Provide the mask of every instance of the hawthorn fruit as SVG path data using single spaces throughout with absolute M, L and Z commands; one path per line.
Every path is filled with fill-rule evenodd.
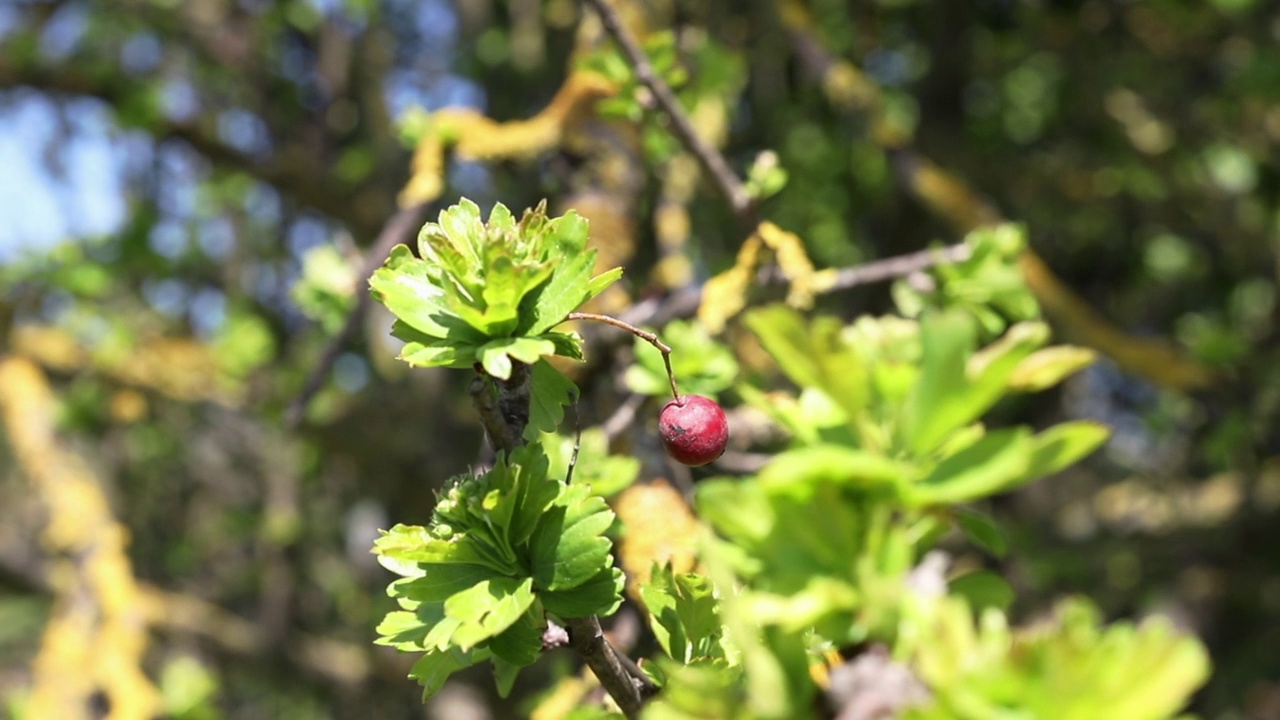
M 659 421 L 660 438 L 669 456 L 687 466 L 696 467 L 705 465 L 719 458 L 726 449 L 728 438 L 728 424 L 726 414 L 719 404 L 707 397 L 698 395 L 683 395 L 665 404 L 660 414 Z

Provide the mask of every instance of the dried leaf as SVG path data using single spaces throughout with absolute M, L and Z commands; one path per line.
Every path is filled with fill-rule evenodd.
M 647 484 L 633 485 L 618 495 L 614 502 L 614 510 L 627 532 L 620 544 L 618 554 L 628 579 L 628 591 L 634 599 L 640 600 L 638 586 L 648 582 L 655 562 L 661 566 L 670 563 L 674 572 L 683 573 L 692 571 L 696 564 L 696 542 L 698 524 L 683 496 L 664 480 L 659 479 Z

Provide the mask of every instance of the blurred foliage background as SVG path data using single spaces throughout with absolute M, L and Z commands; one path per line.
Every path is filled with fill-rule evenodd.
M 0 715 L 43 707 L 53 717 L 305 718 L 510 717 L 539 685 L 535 672 L 507 706 L 497 705 L 482 668 L 423 706 L 402 658 L 371 645 L 374 625 L 392 604 L 369 550 L 378 527 L 426 520 L 439 483 L 480 459 L 482 433 L 458 373 L 403 369 L 385 315 L 359 302 L 369 253 L 390 219 L 419 221 L 460 196 L 521 209 L 544 199 L 588 216 L 603 264 L 627 266 L 626 290 L 601 296 L 601 310 L 621 313 L 691 289 L 732 265 L 748 233 L 608 50 L 597 18 L 573 0 L 10 0 L 0 5 L 0 625 Z M 1106 356 L 1059 391 L 1000 407 L 1004 417 L 1042 425 L 1066 418 L 1095 418 L 1115 427 L 1115 438 L 1086 464 L 999 500 L 992 510 L 1013 529 L 1011 557 L 998 566 L 1020 592 L 1014 615 L 1033 619 L 1064 593 L 1091 595 L 1111 618 L 1164 611 L 1209 643 L 1216 671 L 1191 708 L 1205 718 L 1280 718 L 1280 384 L 1276 287 L 1280 250 L 1280 8 L 1257 0 L 948 0 L 690 2 L 685 0 L 618 1 L 704 135 L 762 200 L 755 212 L 800 238 L 817 268 L 841 268 L 957 240 L 966 228 L 1002 217 L 1025 223 L 1034 253 L 1021 267 L 1059 333 Z M 637 420 L 613 442 L 641 460 L 642 479 L 670 475 L 653 434 L 655 410 L 625 388 L 647 380 L 624 346 L 603 344 L 579 372 L 582 423 L 604 422 L 622 404 Z M 823 293 L 817 307 L 848 318 L 891 307 L 888 284 Z M 445 127 L 457 149 L 451 158 L 435 157 L 413 147 Z M 285 422 L 313 372 L 321 388 L 293 426 Z M 746 366 L 760 354 L 730 326 L 725 337 Z M 539 666 L 546 675 L 574 661 L 568 654 Z

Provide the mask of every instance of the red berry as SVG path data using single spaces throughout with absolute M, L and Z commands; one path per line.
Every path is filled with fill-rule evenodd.
M 714 400 L 700 395 L 684 395 L 667 403 L 661 411 L 659 422 L 660 437 L 667 452 L 672 458 L 683 464 L 694 467 L 705 465 L 719 458 L 725 451 L 728 439 L 728 424 L 725 412 Z

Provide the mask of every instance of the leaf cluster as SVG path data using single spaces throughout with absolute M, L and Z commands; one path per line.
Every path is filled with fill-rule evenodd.
M 1011 632 L 1004 614 L 1013 592 L 998 574 L 982 570 L 947 579 L 945 557 L 931 552 L 948 530 L 958 530 L 983 549 L 1001 555 L 1007 546 L 997 522 L 964 505 L 1061 470 L 1095 450 L 1108 436 L 1108 429 L 1090 422 L 1067 422 L 1036 433 L 1025 427 L 989 429 L 979 420 L 1003 397 L 1055 385 L 1092 359 L 1072 348 L 1047 347 L 1048 330 L 1036 320 L 1017 323 L 983 346 L 979 317 L 963 308 L 925 310 L 918 319 L 864 317 L 849 326 L 828 317 L 807 321 L 785 305 L 752 310 L 744 319 L 796 392 L 769 391 L 742 384 L 740 394 L 791 432 L 791 445 L 751 478 L 706 480 L 697 486 L 697 510 L 715 532 L 702 546 L 707 577 L 658 574 L 642 589 L 658 638 L 672 661 L 658 666 L 665 686 L 652 717 L 808 717 L 820 687 L 810 675 L 832 664 L 832 649 L 884 644 L 924 690 L 897 709 L 917 718 L 1170 717 L 1208 673 L 1201 645 L 1161 624 L 1099 628 L 1095 609 L 1080 600 L 1069 604 L 1049 625 Z M 1132 678 L 1127 668 L 1156 667 L 1151 675 Z M 971 607 L 983 610 L 976 631 Z M 723 632 L 715 634 L 710 618 L 719 618 Z M 1134 712 L 1115 716 L 1113 706 Z
M 1001 612 L 988 609 L 975 621 L 965 601 L 949 597 L 910 622 L 918 623 L 919 641 L 914 653 L 915 665 L 932 690 L 935 702 L 906 714 L 912 720 L 977 720 L 981 718 L 1060 718 L 1067 720 L 1102 718 L 1150 720 L 1173 717 L 1185 702 L 1187 691 L 1207 679 L 1209 669 L 1208 655 L 1199 643 L 1175 630 L 1167 620 L 1155 617 L 1136 626 L 1125 621 L 1103 628 L 1097 608 L 1081 597 L 1064 600 L 1050 619 L 1021 630 L 1012 630 Z
M 908 317 L 918 317 L 928 309 L 958 308 L 972 314 L 988 337 L 1000 334 L 1009 323 L 1033 319 L 1039 312 L 1037 301 L 1024 280 L 1022 272 L 1016 261 L 1026 246 L 1025 228 L 1011 223 L 976 230 L 966 235 L 965 244 L 970 250 L 968 257 L 957 262 L 940 264 L 935 269 L 930 281 L 923 288 L 907 279 L 894 282 L 892 293 L 901 312 Z
M 561 217 L 548 218 L 544 203 L 526 212 L 518 222 L 503 204 L 495 205 L 486 224 L 477 205 L 466 199 L 441 212 L 438 221 L 425 224 L 418 237 L 418 258 L 404 245 L 397 246 L 371 280 L 372 293 L 397 317 L 392 333 L 406 343 L 399 357 L 413 366 L 469 367 L 478 364 L 493 378 L 509 379 L 514 362 L 530 364 L 553 354 L 582 359 L 580 337 L 551 330 L 582 304 L 599 294 L 621 276 L 621 267 L 592 277 L 596 252 L 587 249 L 588 231 L 587 221 L 572 211 Z
M 402 609 L 389 613 L 379 627 L 379 643 L 423 654 L 411 673 L 431 696 L 453 672 L 488 659 L 494 664 L 500 690 L 508 691 L 519 669 L 533 663 L 539 656 L 548 615 L 565 619 L 612 612 L 621 601 L 623 574 L 613 566 L 612 543 L 604 534 L 615 518 L 604 502 L 584 485 L 566 483 L 549 475 L 549 462 L 539 445 L 529 445 L 500 456 L 490 472 L 456 477 L 439 500 L 429 527 L 398 525 L 379 539 L 374 548 L 382 564 L 403 577 L 388 588 Z

